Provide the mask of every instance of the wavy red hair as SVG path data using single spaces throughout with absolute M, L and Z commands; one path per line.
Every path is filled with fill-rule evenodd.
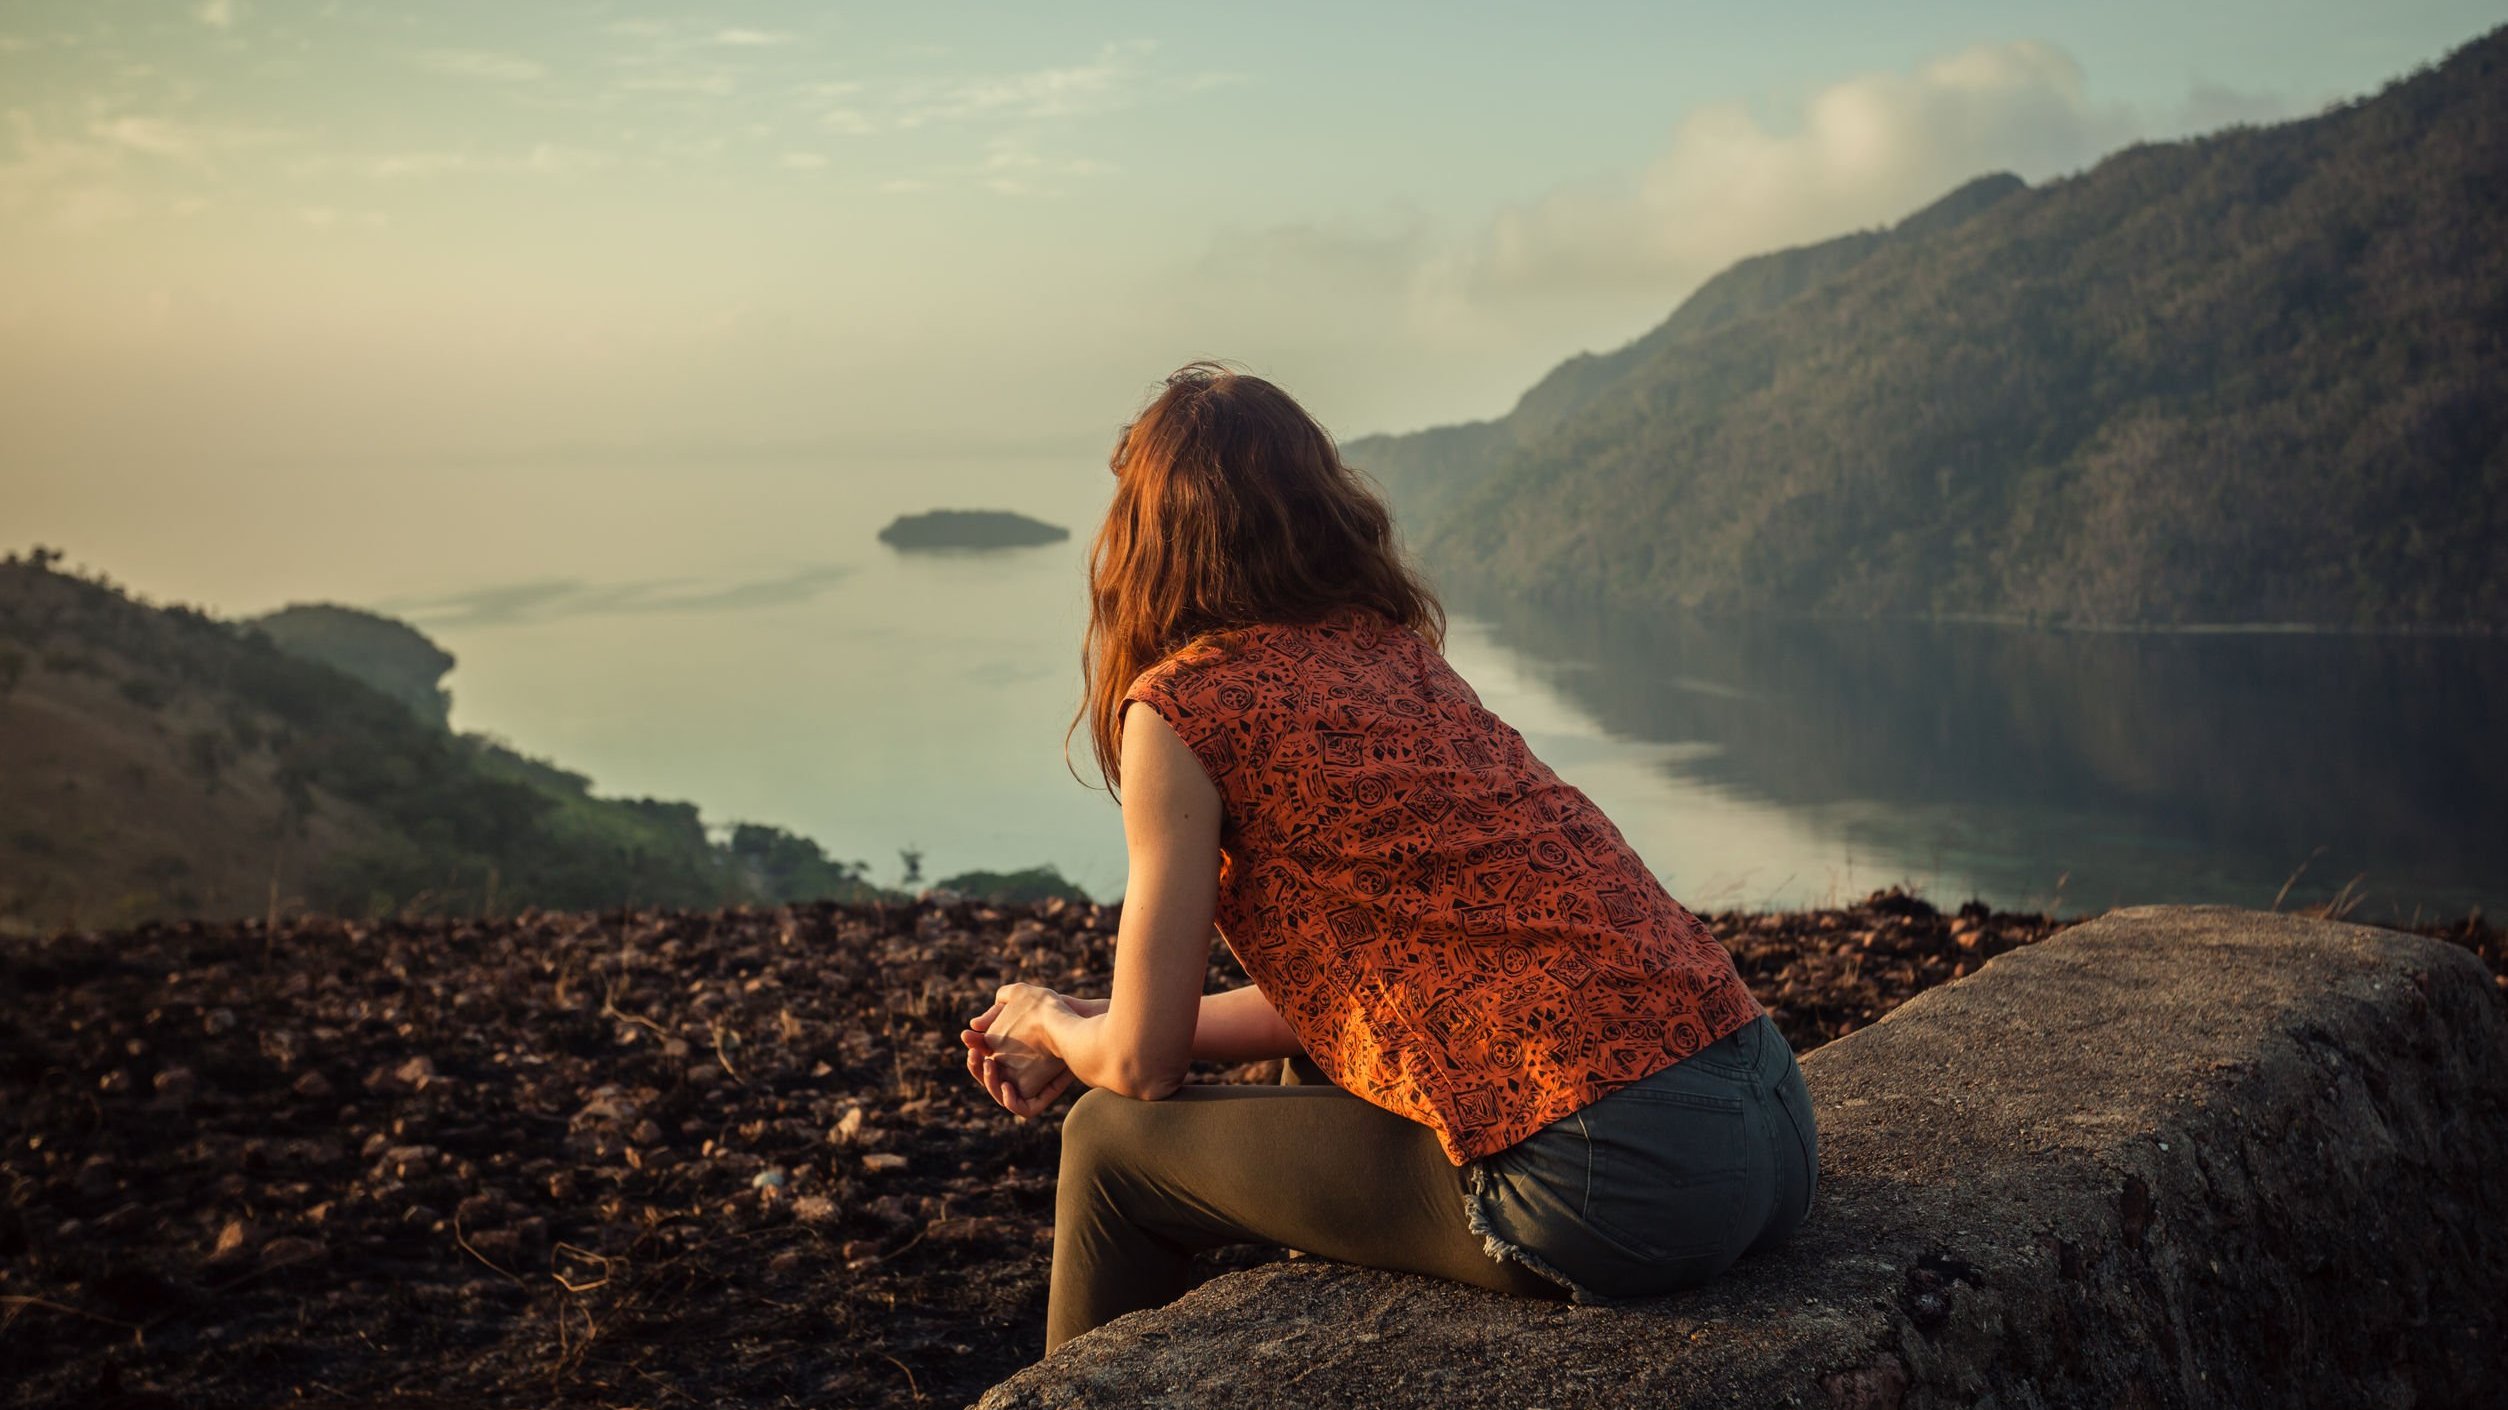
M 1344 607 L 1370 608 L 1443 649 L 1444 611 L 1423 577 L 1406 562 L 1395 541 L 1391 513 L 1366 480 L 1343 463 L 1332 437 L 1297 403 L 1272 382 L 1205 360 L 1178 369 L 1118 437 L 1109 462 L 1118 486 L 1089 554 L 1090 617 L 1082 648 L 1084 696 L 1065 741 L 1085 723 L 1109 790 L 1120 783 L 1120 722 L 1124 695 L 1139 673 L 1187 646 L 1223 644 L 1227 632 L 1252 625 L 1314 622 Z

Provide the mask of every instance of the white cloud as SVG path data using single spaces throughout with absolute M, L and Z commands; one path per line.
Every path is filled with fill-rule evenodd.
M 726 96 L 736 91 L 738 84 L 735 76 L 729 69 L 697 67 L 651 69 L 623 77 L 617 85 L 624 91 L 651 94 L 712 97 Z
M 91 131 L 105 141 L 135 151 L 155 156 L 184 158 L 197 155 L 201 144 L 198 135 L 178 123 L 132 114 L 92 124 Z
M 1973 46 L 1906 70 L 1857 74 L 1819 89 L 1789 112 L 1765 119 L 1739 99 L 1696 107 L 1677 119 L 1655 156 L 1638 168 L 1539 192 L 1457 225 L 1398 210 L 1373 219 L 1339 218 L 1222 234 L 1199 265 L 1180 272 L 1170 294 L 1181 318 L 1216 345 L 1267 348 L 1373 385 L 1382 425 L 1448 420 L 1463 388 L 1492 412 L 1570 350 L 1612 346 L 1641 331 L 1707 278 L 1743 257 L 1896 221 L 1979 174 L 2011 169 L 2034 182 L 2072 171 L 2133 140 L 2289 114 L 2282 100 L 2198 87 L 2178 106 L 2148 109 L 2094 99 L 2082 67 L 2056 46 L 2027 41 Z
M 174 166 L 213 180 L 222 173 L 226 158 L 241 149 L 289 141 L 293 135 L 279 131 L 194 123 L 136 114 L 99 117 L 66 132 L 20 107 L 6 113 L 10 140 L 0 158 L 0 216 L 25 219 L 31 227 L 80 234 L 133 220 L 151 211 L 182 210 L 145 189 L 145 166 Z
M 548 71 L 542 63 L 520 55 L 496 51 L 439 49 L 420 52 L 415 58 L 420 67 L 447 76 L 497 82 L 527 82 L 545 77 Z
M 521 160 L 518 169 L 535 172 L 565 174 L 601 169 L 614 165 L 615 159 L 611 154 L 597 150 L 544 142 L 534 145 Z
M 1056 196 L 1064 192 L 1056 177 L 1094 177 L 1112 174 L 1118 170 L 1114 164 L 1090 158 L 1054 157 L 1038 153 L 1024 136 L 1006 135 L 988 141 L 985 154 L 972 173 L 982 188 L 1003 196 Z
M 222 30 L 232 28 L 238 16 L 238 7 L 235 0 L 203 0 L 193 11 L 199 22 L 210 27 Z
M 828 166 L 828 158 L 821 153 L 806 151 L 787 151 L 779 157 L 779 165 L 789 169 L 804 170 L 816 170 Z
M 910 85 L 902 99 L 896 125 L 910 128 L 933 122 L 999 117 L 1033 120 L 1102 111 L 1127 105 L 1147 87 L 1142 71 L 1157 45 L 1148 39 L 1108 43 L 1089 63 L 1002 75 Z
M 606 168 L 616 164 L 617 158 L 609 152 L 543 142 L 518 152 L 481 153 L 473 151 L 421 150 L 383 154 L 365 160 L 352 168 L 372 180 L 387 181 L 466 173 L 511 174 L 569 174 Z
M 715 33 L 710 40 L 714 45 L 735 47 L 764 47 L 781 45 L 792 42 L 796 36 L 786 33 L 745 28 L 726 28 Z
M 2151 114 L 2092 100 L 2080 65 L 2051 44 L 2025 41 L 1970 47 L 1907 70 L 1856 75 L 1816 91 L 1784 122 L 1764 121 L 1739 99 L 1696 107 L 1676 121 L 1659 153 L 1639 169 L 1559 187 L 1499 208 L 1471 229 L 1439 231 L 1405 218 L 1390 230 L 1338 221 L 1230 234 L 1223 259 L 1196 277 L 1242 268 L 1272 302 L 1284 280 L 1346 294 L 1372 286 L 1385 313 L 1416 326 L 1478 326 L 1495 338 L 1523 317 L 1541 325 L 1566 306 L 1657 311 L 1715 272 L 1746 256 L 1894 221 L 1981 173 L 2009 168 L 2035 180 L 2081 167 L 2108 150 L 2183 120 L 2184 112 L 2229 105 L 2200 91 L 2179 114 Z
M 821 113 L 818 120 L 821 126 L 834 133 L 851 136 L 873 134 L 880 130 L 879 124 L 872 118 L 855 107 L 838 107 Z
M 2245 92 L 2210 83 L 2197 83 L 2180 106 L 2172 129 L 2184 132 L 2203 132 L 2239 124 L 2264 124 L 2291 119 L 2322 104 L 2302 104 L 2283 94 Z
M 441 151 L 417 151 L 388 154 L 370 159 L 365 166 L 365 174 L 372 178 L 387 180 L 477 169 L 475 160 L 467 154 Z
M 2080 66 L 2052 45 L 2026 41 L 1973 47 L 1907 71 L 1847 78 L 1812 95 L 1789 130 L 1764 125 L 1741 101 L 1708 105 L 1683 117 L 1660 154 L 1636 174 L 1598 186 L 1562 188 L 1499 212 L 1450 274 L 1486 297 L 1601 286 L 1632 289 L 1694 283 L 1741 256 L 1895 219 L 1972 176 L 2005 167 L 2036 178 L 2075 168 L 2136 135 L 2142 124 L 2132 110 L 2090 101 Z

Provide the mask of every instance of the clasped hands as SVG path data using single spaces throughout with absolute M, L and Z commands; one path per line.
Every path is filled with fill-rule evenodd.
M 1038 985 L 1015 983 L 1000 987 L 990 1008 L 970 1020 L 960 1036 L 968 1051 L 967 1063 L 970 1074 L 996 1102 L 1022 1119 L 1039 1114 L 1059 1098 L 1074 1080 L 1065 1060 L 1041 1045 L 1040 1035 L 1048 1016 L 1090 1016 L 1104 1012 L 1105 1001 L 1070 998 Z

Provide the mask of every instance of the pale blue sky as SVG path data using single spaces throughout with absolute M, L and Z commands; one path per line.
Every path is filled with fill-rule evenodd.
M 1634 337 L 1713 270 L 1746 253 L 1887 221 L 1985 169 L 2055 178 L 2126 142 L 2305 113 L 2432 61 L 2508 16 L 2499 3 L 1716 4 L 736 5 L 21 1 L 0 4 L 0 474 L 73 520 L 170 458 L 239 467 L 765 446 L 945 447 L 1096 443 L 1164 369 L 1192 355 L 1232 356 L 1280 378 L 1345 435 L 1493 414 L 1561 356 Z

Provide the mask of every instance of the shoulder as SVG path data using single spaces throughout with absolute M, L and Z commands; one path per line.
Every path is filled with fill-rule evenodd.
M 1126 690 L 1127 699 L 1182 696 L 1207 687 L 1221 674 L 1230 657 L 1224 646 L 1204 641 L 1198 641 L 1176 650 L 1139 672 Z
M 1241 682 L 1278 658 L 1284 637 L 1298 628 L 1260 624 L 1206 634 L 1180 647 L 1139 673 L 1126 693 L 1127 698 L 1144 698 L 1154 695 L 1182 698 L 1215 692 Z

